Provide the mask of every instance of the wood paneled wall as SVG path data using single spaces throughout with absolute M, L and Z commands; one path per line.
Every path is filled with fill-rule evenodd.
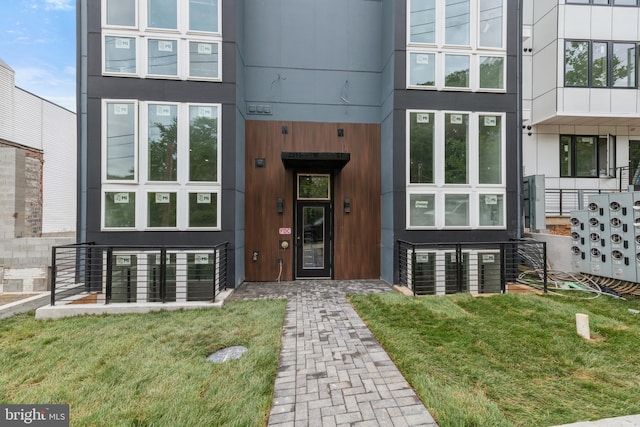
M 246 250 L 245 275 L 247 281 L 268 281 L 293 279 L 295 235 L 279 235 L 279 228 L 294 228 L 294 171 L 285 168 L 281 160 L 281 153 L 285 151 L 314 152 L 350 152 L 350 160 L 343 169 L 334 174 L 334 278 L 339 280 L 358 279 L 376 279 L 380 277 L 380 241 L 381 237 L 380 186 L 380 126 L 376 124 L 352 124 L 296 122 L 246 121 L 245 190 L 245 246 Z M 290 249 L 280 250 L 278 242 L 283 239 L 290 240 Z M 351 199 L 351 213 L 345 213 L 343 207 L 344 198 Z M 277 198 L 284 199 L 284 213 L 277 213 Z M 256 159 L 265 159 L 264 168 L 256 168 Z M 258 261 L 253 261 L 253 251 L 258 251 Z M 338 137 L 338 129 L 344 129 L 344 137 Z M 284 259 L 280 275 L 278 259 Z M 287 127 L 287 134 L 282 133 L 283 126 Z

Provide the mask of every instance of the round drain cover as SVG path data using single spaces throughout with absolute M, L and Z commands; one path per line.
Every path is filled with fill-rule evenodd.
M 243 346 L 235 346 L 222 349 L 208 356 L 206 360 L 216 363 L 222 363 L 231 360 L 237 359 L 241 357 L 247 350 L 247 348 Z

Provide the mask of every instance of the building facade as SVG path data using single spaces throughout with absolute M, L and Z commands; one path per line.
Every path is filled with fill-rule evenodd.
M 523 83 L 523 159 L 524 175 L 543 175 L 547 194 L 547 212 L 560 213 L 558 191 L 582 190 L 590 192 L 626 191 L 628 185 L 638 184 L 640 157 L 640 96 L 637 70 L 640 12 L 637 0 L 524 0 Z M 562 212 L 566 217 L 577 205 L 566 200 Z
M 78 1 L 79 57 L 79 201 L 78 240 L 112 244 L 199 245 L 229 242 L 232 283 L 313 278 L 396 280 L 398 239 L 416 242 L 473 242 L 506 240 L 520 236 L 520 84 L 521 12 L 518 0 L 271 0 L 102 0 L 98 2 Z
M 0 59 L 0 156 L 0 239 L 7 239 L 27 237 L 38 237 L 63 233 L 74 233 L 76 224 L 76 172 L 75 168 L 76 152 L 76 117 L 74 113 L 15 86 L 15 71 Z

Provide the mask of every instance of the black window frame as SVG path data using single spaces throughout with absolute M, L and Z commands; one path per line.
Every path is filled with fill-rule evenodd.
M 565 39 L 563 49 L 564 68 L 563 73 L 563 83 L 565 88 L 589 88 L 612 89 L 627 89 L 638 90 L 638 79 L 639 75 L 638 71 L 640 44 L 639 42 L 629 41 L 586 40 L 584 39 Z M 614 76 L 613 49 L 616 44 L 635 44 L 634 86 L 615 86 Z M 568 43 L 587 43 L 587 85 L 567 85 L 567 65 L 566 56 Z M 607 48 L 606 59 L 607 64 L 606 73 L 607 85 L 601 86 L 593 84 L 593 47 L 594 43 L 606 44 Z
M 610 135 L 604 136 L 600 135 L 583 135 L 561 134 L 559 137 L 559 178 L 616 178 L 616 166 L 608 164 L 609 160 L 615 159 L 616 151 L 616 135 Z M 594 138 L 595 142 L 595 174 L 587 175 L 577 175 L 577 138 Z M 570 155 L 569 174 L 563 174 L 563 139 L 570 138 Z M 601 158 L 601 144 L 606 144 L 606 158 Z M 611 147 L 612 153 L 608 152 Z M 602 172 L 604 166 L 605 173 Z

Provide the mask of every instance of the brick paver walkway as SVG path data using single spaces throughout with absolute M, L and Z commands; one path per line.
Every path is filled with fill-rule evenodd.
M 322 280 L 273 283 L 245 283 L 231 295 L 228 299 L 261 298 L 288 298 L 278 373 L 275 384 L 274 400 L 269 419 L 269 426 L 289 427 L 314 426 L 438 426 L 399 371 L 345 298 L 345 294 L 389 292 L 391 288 L 383 281 L 330 281 Z

